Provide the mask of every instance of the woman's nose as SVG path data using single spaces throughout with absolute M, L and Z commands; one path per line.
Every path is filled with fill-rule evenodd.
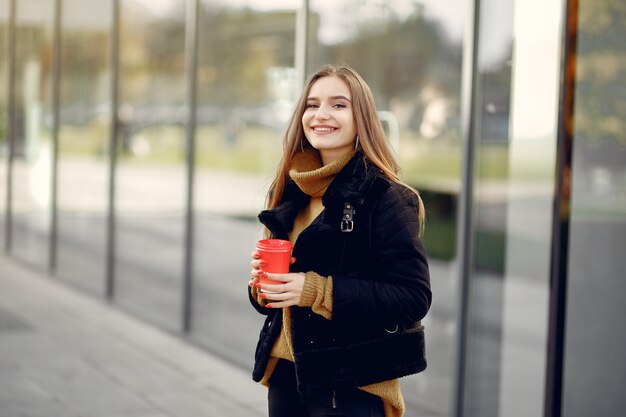
M 315 118 L 318 119 L 327 119 L 329 115 L 327 110 L 326 107 L 327 106 L 322 105 L 320 106 L 319 106 L 315 114 Z

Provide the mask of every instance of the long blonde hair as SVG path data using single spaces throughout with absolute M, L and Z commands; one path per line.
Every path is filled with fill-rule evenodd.
M 286 185 L 289 180 L 289 173 L 294 155 L 305 148 L 312 148 L 304 134 L 301 120 L 306 107 L 307 98 L 311 88 L 315 82 L 321 78 L 331 76 L 337 77 L 346 83 L 352 95 L 352 105 L 355 124 L 359 139 L 360 146 L 366 159 L 381 169 L 390 180 L 407 187 L 415 193 L 419 201 L 418 214 L 421 235 L 425 221 L 425 212 L 422 200 L 417 191 L 400 180 L 398 176 L 399 166 L 392 153 L 377 114 L 374 97 L 369 87 L 359 74 L 348 66 L 340 66 L 324 65 L 320 70 L 310 77 L 288 122 L 288 126 L 284 135 L 284 148 L 282 157 L 278 165 L 275 178 L 269 190 L 267 198 L 267 208 L 274 208 L 280 203 Z

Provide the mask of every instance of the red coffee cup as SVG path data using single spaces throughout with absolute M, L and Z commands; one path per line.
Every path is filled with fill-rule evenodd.
M 260 255 L 260 259 L 265 262 L 265 266 L 262 267 L 262 271 L 270 273 L 288 273 L 290 268 L 291 260 L 292 246 L 291 241 L 279 239 L 262 239 L 257 242 L 256 247 Z M 260 277 L 260 282 L 263 284 L 281 284 L 282 282 Z

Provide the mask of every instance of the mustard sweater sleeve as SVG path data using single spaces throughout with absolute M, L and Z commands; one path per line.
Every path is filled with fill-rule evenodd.
M 297 306 L 304 307 L 311 307 L 314 313 L 318 314 L 327 319 L 330 320 L 332 315 L 332 310 L 333 298 L 332 300 L 333 283 L 332 276 L 324 277 L 314 272 L 310 271 L 305 274 L 305 280 L 300 302 Z
M 259 305 L 264 306 L 267 304 L 267 300 L 265 299 L 260 297 L 261 292 L 259 289 L 255 288 L 250 288 L 250 292 L 252 297 Z

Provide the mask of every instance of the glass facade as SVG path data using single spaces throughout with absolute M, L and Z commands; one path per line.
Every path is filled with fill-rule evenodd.
M 546 348 L 548 341 L 548 302 L 551 268 L 551 226 L 558 126 L 562 16 L 561 5 L 556 3 L 483 1 L 480 8 L 475 101 L 475 144 L 476 148 L 474 202 L 473 264 L 468 379 L 466 394 L 466 415 L 481 416 L 519 416 L 542 415 L 545 386 Z M 544 10 L 540 17 L 535 11 L 540 7 Z
M 173 331 L 180 329 L 182 307 L 182 282 L 184 239 L 185 166 L 185 128 L 184 124 L 186 83 L 185 58 L 185 3 L 177 0 L 161 1 L 157 7 L 144 0 L 132 0 L 120 2 L 119 94 L 116 183 L 115 297 L 122 306 L 151 321 Z
M 14 87 L 14 112 L 11 119 L 13 133 L 12 196 L 11 207 L 13 216 L 11 225 L 12 233 L 12 254 L 17 258 L 24 260 L 41 268 L 47 268 L 49 263 L 49 239 L 51 223 L 50 211 L 51 195 L 51 173 L 53 142 L 51 134 L 52 122 L 52 84 L 54 4 L 54 0 L 38 0 L 26 2 L 17 2 L 15 13 L 15 67 L 14 80 L 8 80 Z
M 471 336 L 468 347 L 468 380 L 473 382 L 467 385 L 467 416 L 497 416 L 501 381 L 503 332 L 504 280 L 508 196 L 505 191 L 509 172 L 511 79 L 512 53 L 513 1 L 488 1 L 480 1 L 480 7 L 477 11 L 478 31 L 476 58 L 476 72 L 474 76 L 474 125 L 473 134 L 475 151 L 472 211 L 475 215 L 470 243 L 473 247 L 473 265 L 470 301 L 472 315 L 469 326 Z
M 105 294 L 106 233 L 108 200 L 109 146 L 111 130 L 111 94 L 110 90 L 111 70 L 111 31 L 113 19 L 113 0 L 64 0 L 61 18 L 63 25 L 60 42 L 60 66 L 58 178 L 58 229 L 56 271 L 57 276 L 87 291 L 101 296 Z
M 626 362 L 623 355 L 626 350 L 626 335 L 622 330 L 622 319 L 626 314 L 623 297 L 626 292 L 625 269 L 626 225 L 626 127 L 624 116 L 626 109 L 626 89 L 623 81 L 626 74 L 626 29 L 623 24 L 626 14 L 624 3 L 617 0 L 604 0 L 597 2 L 581 0 L 579 6 L 576 57 L 575 101 L 573 121 L 570 216 L 567 294 L 563 388 L 563 415 L 575 417 L 587 415 L 610 416 L 622 414 L 626 408 L 626 401 L 622 387 L 626 386 Z
M 9 0 L 2 0 L 0 3 L 0 106 L 0 230 L 3 234 L 0 238 L 4 240 L 7 232 L 6 226 L 8 195 L 8 172 L 9 134 L 8 130 L 9 126 L 8 122 L 9 104 L 9 64 L 11 61 L 9 57 L 10 52 L 9 41 Z
M 195 161 L 194 274 L 192 337 L 201 344 L 214 350 L 243 366 L 250 366 L 262 318 L 250 308 L 247 297 L 242 297 L 242 282 L 246 283 L 250 270 L 248 259 L 255 243 L 262 235 L 262 229 L 256 218 L 265 201 L 265 196 L 282 151 L 282 133 L 294 103 L 296 94 L 295 41 L 297 2 L 291 7 L 277 8 L 251 1 L 217 3 L 208 1 L 200 1 L 198 15 L 198 46 L 197 125 Z
M 127 312 L 187 339 L 249 370 L 262 319 L 248 305 L 249 254 L 263 230 L 257 220 L 282 150 L 283 130 L 305 78 L 325 63 L 348 64 L 361 73 L 373 90 L 381 120 L 402 167 L 401 178 L 421 192 L 427 211 L 425 242 L 429 254 L 434 302 L 426 321 L 428 370 L 402 380 L 408 416 L 466 416 L 613 415 L 626 408 L 620 389 L 626 384 L 621 326 L 626 215 L 626 144 L 623 135 L 625 9 L 618 0 L 499 1 L 495 0 L 385 1 L 133 0 L 0 0 L 0 225 L 5 253 L 84 291 L 108 299 Z M 570 150 L 571 164 L 562 163 L 559 149 Z M 553 325 L 558 309 L 562 310 L 562 333 Z M 575 49 L 568 49 L 565 34 L 576 35 Z M 565 298 L 554 297 L 557 282 L 563 284 Z M 556 222 L 566 226 L 564 235 L 554 234 Z M 564 102 L 568 93 L 575 98 L 571 110 Z M 567 272 L 554 275 L 562 258 Z M 570 34 L 564 21 L 576 21 Z M 545 404 L 557 403 L 555 415 Z

